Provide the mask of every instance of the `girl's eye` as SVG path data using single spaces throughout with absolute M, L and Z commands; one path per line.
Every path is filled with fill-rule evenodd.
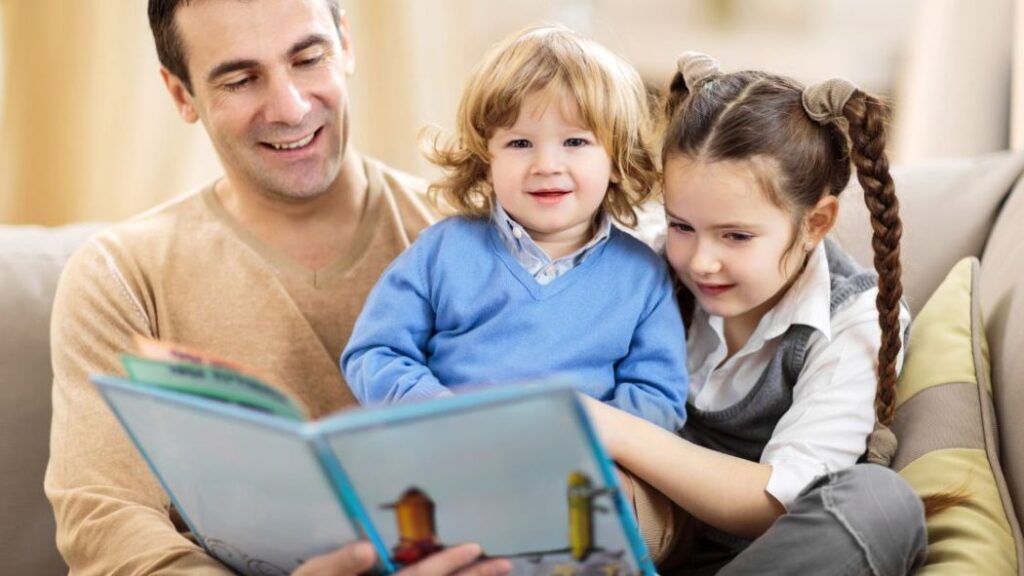
M 724 235 L 727 240 L 738 242 L 745 242 L 751 240 L 754 236 L 748 233 L 733 232 L 729 232 Z
M 575 137 L 565 140 L 564 145 L 570 147 L 579 147 L 586 146 L 590 142 L 583 138 Z
M 693 232 L 693 228 L 689 225 L 681 222 L 673 222 L 669 221 L 668 227 L 674 231 L 686 233 Z
M 527 148 L 531 145 L 529 141 L 525 139 L 516 139 L 510 141 L 506 146 L 510 148 Z

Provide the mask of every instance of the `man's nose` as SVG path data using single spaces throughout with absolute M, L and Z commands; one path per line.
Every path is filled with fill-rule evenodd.
M 297 125 L 302 123 L 311 108 L 310 100 L 303 93 L 299 86 L 294 83 L 290 78 L 280 78 L 271 82 L 267 98 L 265 118 L 268 122 L 290 125 Z

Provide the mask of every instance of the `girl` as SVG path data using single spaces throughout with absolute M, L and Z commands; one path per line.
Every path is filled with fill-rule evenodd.
M 455 138 L 442 147 L 435 142 L 431 158 L 447 175 L 431 187 L 460 213 L 428 229 L 385 273 L 371 293 L 340 362 L 355 397 L 366 404 L 445 395 L 469 385 L 567 374 L 588 395 L 673 431 L 683 425 L 686 390 L 684 336 L 666 264 L 646 246 L 611 223 L 636 224 L 635 208 L 647 198 L 657 177 L 655 163 L 645 136 L 650 124 L 646 93 L 637 73 L 629 65 L 600 46 L 562 27 L 539 27 L 520 33 L 498 45 L 474 72 L 462 97 Z
M 663 149 L 667 258 L 675 274 L 688 327 L 689 372 L 688 423 L 679 438 L 620 412 L 588 403 L 611 455 L 634 476 L 627 475 L 641 527 L 663 571 L 729 574 L 904 574 L 923 560 L 926 542 L 921 502 L 897 474 L 880 465 L 856 465 L 869 438 L 869 460 L 887 464 L 896 444 L 887 428 L 893 417 L 895 380 L 902 361 L 899 344 L 910 313 L 901 304 L 898 207 L 884 152 L 885 107 L 879 100 L 838 79 L 805 89 L 789 79 L 758 72 L 719 73 L 716 61 L 692 52 L 681 57 L 667 105 L 669 119 Z M 875 274 L 862 270 L 825 236 L 837 221 L 838 199 L 849 179 L 853 159 L 874 227 Z

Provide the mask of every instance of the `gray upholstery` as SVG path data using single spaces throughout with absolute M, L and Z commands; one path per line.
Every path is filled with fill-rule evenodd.
M 49 335 L 51 303 L 62 266 L 73 249 L 97 229 L 97 225 L 84 224 L 52 229 L 32 227 L 0 227 L 0 321 L 4 335 L 0 340 L 0 460 L 3 472 L 0 476 L 0 561 L 4 574 L 46 575 L 66 573 L 66 568 L 55 547 L 53 514 L 43 494 L 42 480 L 48 456 L 51 377 Z

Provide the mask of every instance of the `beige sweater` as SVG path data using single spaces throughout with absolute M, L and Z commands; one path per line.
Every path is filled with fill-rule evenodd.
M 56 514 L 58 547 L 75 575 L 142 574 L 225 574 L 230 573 L 183 535 L 187 529 L 170 510 L 169 500 L 87 377 L 93 373 L 122 373 L 118 356 L 132 347 L 132 334 L 138 333 L 192 346 L 252 367 L 262 376 L 295 392 L 319 416 L 355 402 L 339 371 L 338 360 L 366 296 L 383 270 L 433 218 L 418 183 L 373 161 L 365 161 L 370 193 L 364 216 L 346 253 L 329 267 L 313 272 L 253 237 L 233 221 L 209 187 L 105 231 L 84 246 L 70 260 L 58 286 L 51 327 L 54 374 L 51 453 L 44 487 Z

